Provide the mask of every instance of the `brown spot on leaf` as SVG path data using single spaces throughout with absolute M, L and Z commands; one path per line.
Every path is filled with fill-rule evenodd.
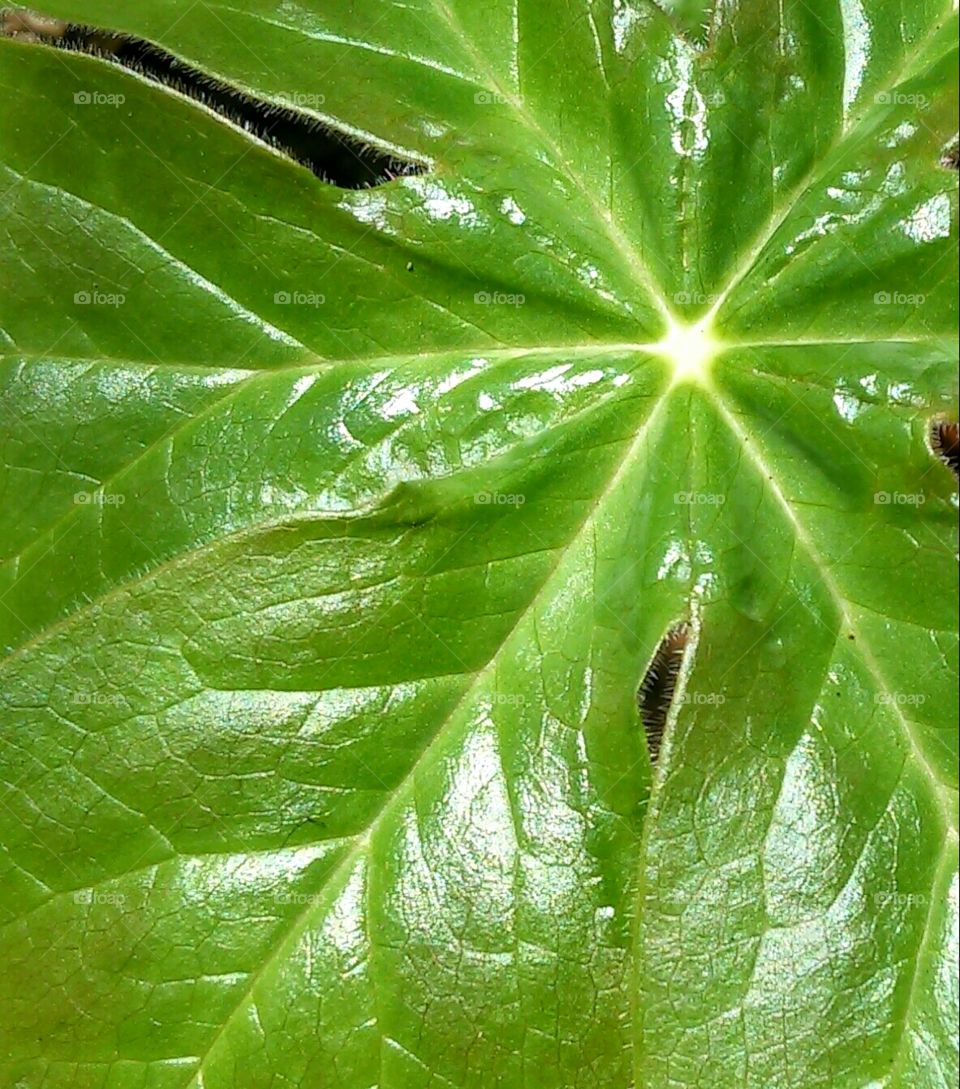
M 930 443 L 933 450 L 941 459 L 960 479 L 960 425 L 957 421 L 949 420 L 937 420 L 931 425 L 930 434 Z

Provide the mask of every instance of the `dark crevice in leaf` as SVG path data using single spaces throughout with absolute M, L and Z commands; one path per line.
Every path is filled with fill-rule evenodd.
M 655 762 L 658 757 L 668 716 L 673 702 L 679 674 L 690 635 L 689 623 L 681 622 L 672 626 L 663 637 L 648 667 L 637 693 L 638 708 L 647 738 L 651 761 Z
M 933 422 L 930 429 L 930 442 L 934 451 L 941 459 L 954 473 L 960 480 L 960 422 L 940 419 Z
M 945 147 L 940 159 L 940 165 L 947 169 L 958 170 L 960 167 L 960 136 L 955 136 Z
M 356 190 L 382 185 L 399 177 L 425 173 L 425 165 L 388 154 L 295 108 L 322 105 L 322 95 L 299 95 L 285 106 L 258 100 L 189 66 L 170 53 L 145 40 L 104 29 L 68 23 L 26 11 L 3 11 L 0 31 L 3 35 L 97 56 L 112 61 L 204 104 L 223 118 L 311 170 L 319 178 L 341 188 Z

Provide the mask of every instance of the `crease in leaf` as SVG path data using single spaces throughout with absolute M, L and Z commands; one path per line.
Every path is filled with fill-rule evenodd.
M 651 762 L 655 763 L 658 759 L 668 718 L 674 703 L 679 677 L 690 640 L 690 624 L 685 620 L 671 626 L 660 641 L 641 682 L 637 695 L 638 706 L 647 739 Z
M 143 38 L 93 26 L 54 19 L 35 12 L 17 9 L 0 13 L 0 34 L 72 52 L 80 52 L 117 64 L 204 105 L 225 120 L 302 165 L 323 181 L 345 190 L 372 189 L 401 177 L 424 175 L 427 165 L 384 151 L 341 130 L 314 114 L 324 103 L 323 93 L 291 93 L 288 105 L 260 99 L 184 63 L 172 53 Z

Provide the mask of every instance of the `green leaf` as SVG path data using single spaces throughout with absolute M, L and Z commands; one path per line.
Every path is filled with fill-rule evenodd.
M 717 4 L 616 0 L 198 5 L 159 0 L 125 4 L 48 3 L 49 14 L 143 36 L 210 76 L 423 164 L 424 173 L 365 190 L 341 190 L 186 95 L 101 59 L 0 39 L 2 218 L 0 321 L 0 929 L 0 1084 L 30 1089 L 928 1089 L 957 1083 L 956 481 L 929 446 L 931 420 L 957 417 L 957 175 L 940 161 L 956 129 L 957 15 L 934 0 L 755 0 Z M 656 763 L 649 758 L 636 694 L 666 632 L 689 629 Z

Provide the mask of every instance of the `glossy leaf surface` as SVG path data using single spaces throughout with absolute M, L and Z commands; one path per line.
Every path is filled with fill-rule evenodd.
M 256 99 L 296 107 L 427 168 L 370 190 L 338 190 L 194 101 L 99 59 L 1 40 L 3 215 L 0 392 L 0 946 L 0 1084 L 40 1089 L 904 1089 L 957 1083 L 956 480 L 929 448 L 930 419 L 956 414 L 956 174 L 940 162 L 956 128 L 956 17 L 950 4 L 772 0 L 718 4 L 608 0 L 219 3 L 48 3 L 50 14 L 137 34 Z M 656 768 L 651 770 L 636 691 L 665 632 L 684 619 L 692 628 Z

